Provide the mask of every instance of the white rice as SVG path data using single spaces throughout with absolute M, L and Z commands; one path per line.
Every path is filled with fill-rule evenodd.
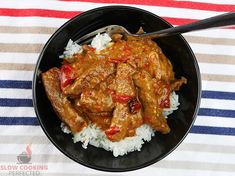
M 102 148 L 108 151 L 112 151 L 114 156 L 122 156 L 128 153 L 128 152 L 139 151 L 141 150 L 141 148 L 145 141 L 149 142 L 154 135 L 154 131 L 149 125 L 145 124 L 136 129 L 136 136 L 131 137 L 127 137 L 119 142 L 113 142 L 108 139 L 103 131 L 98 128 L 95 124 L 90 124 L 88 127 L 84 128 L 81 132 L 73 134 L 73 139 L 74 143 L 78 142 L 82 142 L 82 147 L 86 149 L 88 146 L 88 144 L 92 145 L 96 147 Z M 111 42 L 111 38 L 106 34 L 99 34 L 93 39 L 91 43 L 91 47 L 96 48 L 97 53 L 101 50 L 106 48 Z M 82 52 L 82 47 L 71 40 L 69 40 L 64 52 L 59 58 L 68 58 L 73 56 L 73 54 Z M 177 110 L 180 104 L 178 100 L 178 96 L 174 91 L 170 96 L 170 108 L 163 109 L 163 114 L 165 118 L 169 115 L 175 110 Z M 71 133 L 68 127 L 63 123 L 61 123 L 61 128 L 64 133 Z
M 170 108 L 164 108 L 163 110 L 163 114 L 167 119 L 167 116 L 173 113 L 173 111 L 177 110 L 179 105 L 180 105 L 178 98 L 179 100 L 179 98 L 177 94 L 173 91 L 169 98 L 170 98 Z
M 145 124 L 140 127 L 136 130 L 136 136 L 131 137 L 127 137 L 124 139 L 118 142 L 113 142 L 108 139 L 107 138 L 104 132 L 98 128 L 94 125 L 91 124 L 86 128 L 80 132 L 75 134 L 74 135 L 73 139 L 74 143 L 79 142 L 83 142 L 82 147 L 86 149 L 88 145 L 88 144 L 92 145 L 96 147 L 103 148 L 108 151 L 112 151 L 115 157 L 124 155 L 135 150 L 140 151 L 141 148 L 144 143 L 144 141 L 150 141 L 152 136 L 154 136 L 154 132 L 152 128 L 149 126 Z
M 94 38 L 91 43 L 91 47 L 96 48 L 96 52 L 97 50 L 98 52 L 106 48 L 108 45 L 112 40 L 108 34 L 106 33 L 102 34 L 98 33 L 100 34 L 97 34 Z
M 102 34 L 98 33 L 93 39 L 90 46 L 96 49 L 96 52 L 99 53 L 99 51 L 103 50 L 104 49 L 109 45 L 112 40 L 108 34 L 106 33 Z M 81 53 L 83 50 L 81 45 L 79 45 L 75 42 L 74 42 L 70 39 L 68 42 L 66 48 L 65 46 L 65 50 L 61 56 L 60 54 L 59 58 L 63 59 L 64 58 L 71 58 L 74 54 L 79 53 Z
M 68 42 L 66 48 L 65 46 L 65 51 L 62 53 L 64 54 L 58 57 L 62 59 L 65 58 L 69 58 L 73 56 L 73 55 L 77 53 L 81 53 L 83 51 L 82 46 L 81 46 L 74 42 L 70 39 Z
M 112 151 L 114 156 L 116 157 L 118 156 L 122 156 L 128 153 L 128 152 L 139 151 L 141 150 L 141 148 L 145 141 L 149 142 L 154 135 L 154 131 L 149 125 L 145 124 L 136 129 L 136 136 L 131 137 L 127 137 L 122 140 L 118 142 L 113 142 L 108 139 L 103 131 L 98 128 L 95 124 L 90 124 L 88 127 L 84 128 L 81 132 L 73 134 L 73 139 L 74 143 L 78 142 L 82 142 L 82 146 L 85 150 L 87 148 L 88 144 L 92 145 L 96 147 L 102 148 L 108 151 Z M 166 118 L 169 115 L 175 110 L 177 110 L 179 105 L 180 105 L 178 101 L 178 96 L 174 91 L 170 96 L 170 103 L 171 107 L 163 110 L 163 113 Z M 71 132 L 67 126 L 63 123 L 61 123 L 61 128 L 64 133 L 71 133 Z
M 71 133 L 70 129 L 69 129 L 67 125 L 66 127 L 66 124 L 62 122 L 60 126 L 62 130 L 64 133 L 69 134 Z

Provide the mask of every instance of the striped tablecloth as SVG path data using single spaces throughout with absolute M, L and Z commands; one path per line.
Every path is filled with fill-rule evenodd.
M 84 11 L 97 7 L 113 4 L 123 4 L 142 8 L 163 17 L 174 25 L 180 25 L 226 12 L 235 11 L 235 0 L 193 0 L 189 1 L 175 0 L 86 0 L 75 1 L 17 0 L 1 0 L 0 5 L 0 175 L 45 175 L 56 176 L 85 175 L 89 176 L 98 175 L 112 175 L 111 173 L 102 172 L 87 168 L 74 162 L 66 157 L 56 149 L 46 137 L 38 123 L 32 104 L 32 95 L 31 86 L 34 67 L 41 49 L 53 32 L 72 17 Z M 182 144 L 172 153 L 160 162 L 146 168 L 131 172 L 119 173 L 114 175 L 156 175 L 160 176 L 175 175 L 205 175 L 222 176 L 235 175 L 235 27 L 224 29 L 216 29 L 189 33 L 184 35 L 195 53 L 201 70 L 203 91 L 200 109 L 197 119 L 191 131 Z M 31 156 L 30 165 L 24 164 L 18 162 L 27 162 L 20 158 L 23 152 Z

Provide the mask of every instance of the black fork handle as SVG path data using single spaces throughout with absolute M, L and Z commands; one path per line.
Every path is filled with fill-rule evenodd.
M 150 36 L 153 38 L 157 38 L 167 36 L 184 33 L 188 32 L 193 31 L 211 28 L 226 26 L 234 25 L 235 23 L 235 12 L 231 12 L 227 13 L 212 17 L 208 18 L 184 25 L 166 29 L 155 32 L 147 33 L 141 35 L 144 36 Z

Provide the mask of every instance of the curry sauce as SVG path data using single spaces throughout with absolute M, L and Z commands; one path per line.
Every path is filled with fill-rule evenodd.
M 46 72 L 42 73 L 42 79 L 48 97 L 54 109 L 59 117 L 70 129 L 74 133 L 78 132 L 87 127 L 89 123 L 94 123 L 104 131 L 108 139 L 112 141 L 119 141 L 126 137 L 135 135 L 135 130 L 143 124 L 148 124 L 155 130 L 164 134 L 169 133 L 170 129 L 165 118 L 162 113 L 164 108 L 170 108 L 170 101 L 169 97 L 173 90 L 179 90 L 182 84 L 187 82 L 186 78 L 182 77 L 176 80 L 173 70 L 172 64 L 155 42 L 148 38 L 138 38 L 130 37 L 126 40 L 123 40 L 119 33 L 112 36 L 112 41 L 108 47 L 98 52 L 93 48 L 87 45 L 83 45 L 83 52 L 74 54 L 72 58 L 64 58 L 61 68 L 52 68 Z

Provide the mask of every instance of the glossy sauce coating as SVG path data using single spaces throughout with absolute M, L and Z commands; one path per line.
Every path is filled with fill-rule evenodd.
M 157 131 L 165 134 L 170 132 L 170 129 L 165 118 L 162 113 L 163 108 L 169 108 L 170 104 L 169 97 L 172 91 L 179 90 L 182 84 L 187 82 L 186 78 L 175 79 L 172 65 L 157 44 L 150 39 L 146 38 L 135 38 L 131 37 L 123 41 L 120 35 L 114 35 L 112 43 L 105 49 L 98 52 L 93 48 L 86 45 L 83 46 L 83 52 L 79 54 L 75 54 L 72 58 L 65 58 L 62 65 L 67 69 L 57 69 L 56 72 L 60 75 L 60 79 L 55 79 L 49 85 L 50 75 L 53 75 L 50 70 L 43 74 L 43 82 L 49 99 L 58 115 L 70 128 L 74 132 L 79 132 L 90 123 L 94 123 L 104 131 L 108 138 L 112 141 L 119 141 L 124 138 L 130 136 L 134 136 L 136 129 L 144 123 L 148 124 Z M 55 87 L 60 88 L 60 96 L 52 98 Z M 80 120 L 75 123 L 73 119 L 76 112 L 79 116 Z M 61 102 L 60 106 L 56 105 L 56 101 Z M 62 106 L 63 110 L 60 109 Z
M 60 88 L 60 70 L 55 67 L 42 74 L 42 80 L 48 97 L 51 102 L 53 107 L 55 111 L 62 121 L 68 125 L 72 132 L 75 132 L 80 131 L 85 127 L 87 126 L 87 122 L 84 117 L 81 116 L 78 111 L 75 110 L 71 103 L 67 98 L 62 92 Z

